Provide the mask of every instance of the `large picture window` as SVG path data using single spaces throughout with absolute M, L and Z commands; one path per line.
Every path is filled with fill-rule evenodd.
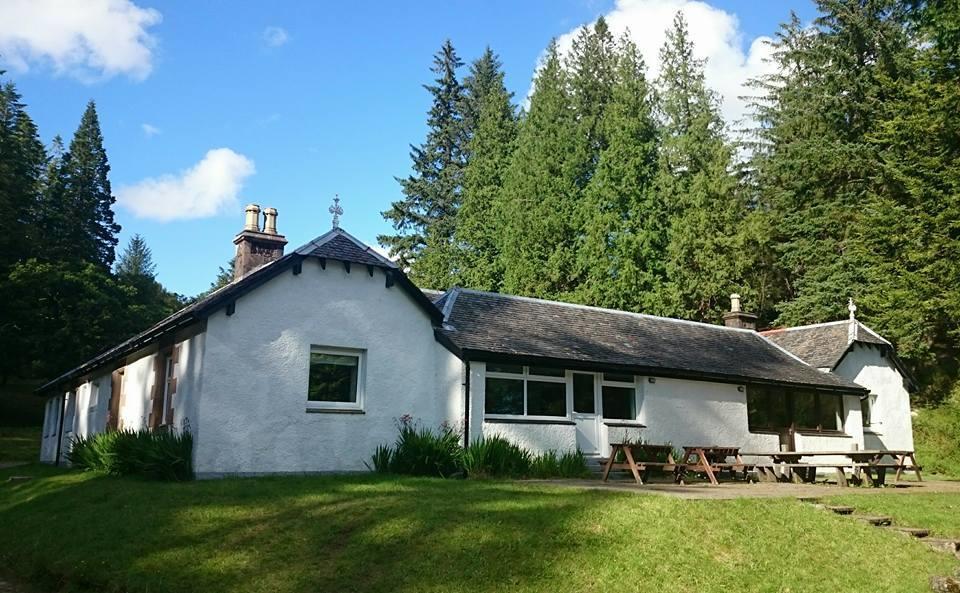
M 800 430 L 821 431 L 842 431 L 842 396 L 809 390 L 772 387 L 749 386 L 747 391 L 748 424 L 750 430 L 782 430 L 792 427 Z
M 362 405 L 362 371 L 363 357 L 360 351 L 312 347 L 310 354 L 309 376 L 307 400 L 309 408 L 320 409 L 360 409 Z
M 485 414 L 490 415 L 548 417 L 567 417 L 568 413 L 566 372 L 562 369 L 491 363 L 487 365 L 485 384 Z

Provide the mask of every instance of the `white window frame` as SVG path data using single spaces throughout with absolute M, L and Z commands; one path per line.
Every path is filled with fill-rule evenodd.
M 572 420 L 573 397 L 572 374 L 571 370 L 563 370 L 563 376 L 550 376 L 530 374 L 530 365 L 514 365 L 522 367 L 523 373 L 511 373 L 491 371 L 485 371 L 484 382 L 484 419 L 501 420 L 524 419 L 535 421 L 555 422 L 557 421 Z M 523 387 L 523 415 L 507 414 L 488 414 L 485 409 L 486 395 L 486 378 L 495 378 L 517 380 L 521 380 Z M 555 383 L 565 385 L 565 402 L 566 414 L 562 416 L 528 415 L 528 381 Z M 504 364 L 515 364 L 513 363 L 500 363 Z
M 163 388 L 162 408 L 160 418 L 160 426 L 167 426 L 172 424 L 173 418 L 167 418 L 171 402 L 170 400 L 171 396 L 169 389 L 171 379 L 175 378 L 175 362 L 172 352 L 167 352 L 164 356 L 164 370 L 162 379 L 163 383 L 162 390 Z
M 99 394 L 100 388 L 99 381 L 93 381 L 89 384 L 88 397 L 88 413 L 95 413 L 99 403 Z
M 599 404 L 599 416 L 602 421 L 609 423 L 623 423 L 640 422 L 642 397 L 643 377 L 635 375 L 633 381 L 629 382 L 606 380 L 603 371 L 599 373 L 599 392 L 598 396 Z M 632 388 L 634 391 L 634 418 L 623 419 L 606 417 L 603 407 L 603 386 L 626 388 Z M 629 373 L 619 373 L 611 370 L 609 374 L 631 374 Z
M 311 411 L 363 411 L 365 403 L 365 382 L 366 360 L 366 350 L 353 348 L 333 347 L 311 344 L 308 351 L 308 360 L 306 368 L 305 387 L 306 410 Z M 306 399 L 309 395 L 310 365 L 310 359 L 313 353 L 356 357 L 358 361 L 357 370 L 356 402 L 342 402 L 312 401 Z

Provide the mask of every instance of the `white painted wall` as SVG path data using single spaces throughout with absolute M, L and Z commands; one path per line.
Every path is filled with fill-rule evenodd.
M 645 377 L 639 377 L 638 418 L 647 428 L 638 428 L 602 425 L 600 442 L 608 445 L 600 454 L 609 455 L 609 443 L 626 439 L 635 440 L 639 437 L 648 443 L 671 444 L 676 448 L 692 445 L 738 446 L 746 452 L 765 452 L 779 450 L 779 439 L 777 434 L 749 432 L 748 425 L 746 392 L 740 390 L 738 385 L 656 377 L 652 383 Z M 471 440 L 481 436 L 499 434 L 535 452 L 550 450 L 566 451 L 576 449 L 575 427 L 566 424 L 504 423 L 483 421 L 483 408 L 485 390 L 484 363 L 472 362 L 471 367 Z M 848 450 L 864 447 L 858 400 L 857 396 L 845 396 L 844 401 L 844 435 L 819 435 L 797 434 L 798 449 L 817 450 Z
M 94 371 L 76 383 L 74 389 L 65 395 L 68 399 L 67 414 L 64 418 L 61 461 L 65 461 L 65 454 L 74 437 L 81 436 L 87 438 L 106 429 L 112 389 L 112 369 L 116 367 L 112 365 Z M 155 344 L 127 357 L 124 368 L 122 405 L 119 410 L 120 428 L 134 430 L 147 427 L 150 408 L 150 398 L 155 380 L 153 367 L 159 350 Z M 178 385 L 174 403 L 174 422 L 177 429 L 193 422 L 184 420 L 197 416 L 196 403 L 199 395 L 204 337 L 197 325 L 176 337 L 180 350 L 180 362 L 177 367 Z M 55 461 L 60 409 L 63 404 L 62 395 L 50 399 L 45 410 L 44 430 L 41 445 L 41 461 L 51 463 Z M 75 405 L 69 403 L 75 397 Z
M 864 429 L 864 447 L 871 448 L 910 450 L 914 449 L 909 395 L 904 378 L 890 359 L 883 356 L 880 349 L 856 342 L 833 372 L 869 389 L 872 401 L 871 426 Z M 859 401 L 857 407 L 859 416 Z
M 427 426 L 460 422 L 463 409 L 461 362 L 434 340 L 430 318 L 398 285 L 386 289 L 384 272 L 376 268 L 371 278 L 365 266 L 353 265 L 349 275 L 341 262 L 328 261 L 325 271 L 315 259 L 304 260 L 301 274 L 283 273 L 239 299 L 232 317 L 221 310 L 208 318 L 203 360 L 203 384 L 197 415 L 195 468 L 199 475 L 286 472 L 362 471 L 377 445 L 396 440 L 396 419 L 408 413 Z M 366 350 L 364 414 L 306 413 L 310 345 Z

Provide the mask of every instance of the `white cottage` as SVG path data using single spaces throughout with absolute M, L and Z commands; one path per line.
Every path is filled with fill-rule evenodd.
M 237 235 L 236 277 L 232 283 L 45 385 L 40 392 L 48 396 L 41 460 L 60 463 L 73 438 L 116 428 L 190 430 L 194 437 L 194 466 L 198 476 L 298 472 L 363 471 L 376 446 L 395 439 L 397 419 L 407 414 L 427 425 L 449 424 L 462 429 L 465 442 L 498 433 L 535 451 L 580 449 L 592 457 L 609 453 L 609 443 L 626 437 L 676 445 L 714 443 L 767 451 L 784 445 L 809 450 L 912 445 L 907 378 L 890 344 L 854 320 L 811 327 L 855 327 L 839 358 L 814 358 L 822 338 L 801 338 L 810 327 L 764 334 L 754 331 L 755 317 L 741 311 L 736 298 L 723 326 L 456 288 L 443 293 L 418 289 L 397 266 L 338 227 L 284 256 L 285 238 L 276 232 L 276 211 L 250 206 L 244 231 Z

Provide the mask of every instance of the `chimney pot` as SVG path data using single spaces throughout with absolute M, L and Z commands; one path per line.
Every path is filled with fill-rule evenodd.
M 731 307 L 731 312 L 741 312 L 741 296 L 735 292 L 730 295 Z
M 260 206 L 255 204 L 250 204 L 245 209 L 245 227 L 234 239 L 236 250 L 234 269 L 234 281 L 239 280 L 258 267 L 278 259 L 283 256 L 284 248 L 287 242 L 285 237 L 276 233 L 276 219 L 277 211 L 273 208 L 267 208 L 263 211 L 265 220 L 264 229 L 260 229 Z
M 260 231 L 259 222 L 260 207 L 256 204 L 248 204 L 245 209 L 245 222 L 244 231 Z
M 263 210 L 264 218 L 264 225 L 263 232 L 267 234 L 276 235 L 277 231 L 276 222 L 278 213 L 275 208 L 270 207 Z
M 741 296 L 734 292 L 730 297 L 731 304 L 730 311 L 723 315 L 724 325 L 730 327 L 744 329 L 756 330 L 757 322 L 757 315 L 747 313 L 742 311 Z

